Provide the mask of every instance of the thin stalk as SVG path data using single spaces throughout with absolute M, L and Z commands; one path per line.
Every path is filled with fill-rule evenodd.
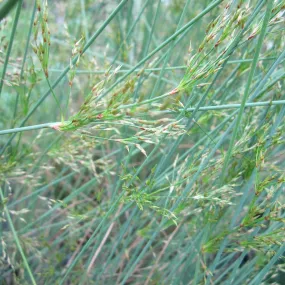
M 24 265 L 32 282 L 32 284 L 36 285 L 36 283 L 34 277 L 30 268 L 27 260 L 23 250 L 21 246 L 20 241 L 18 237 L 17 233 L 14 227 L 13 222 L 10 215 L 9 211 L 6 205 L 4 196 L 2 190 L 1 186 L 0 189 L 0 195 L 5 214 L 6 214 L 9 225 L 13 234 L 14 239 L 17 247 L 20 253 L 23 260 Z
M 142 68 L 135 69 L 134 72 L 143 72 L 141 71 L 150 72 L 154 72 L 163 70 L 167 71 L 167 70 L 171 71 L 176 70 L 184 70 L 188 68 L 189 68 L 189 66 L 183 65 L 179 66 L 167 67 L 151 68 L 141 69 Z M 93 70 L 87 70 L 80 69 L 76 70 L 77 75 L 78 74 L 106 74 L 107 70 L 97 70 L 91 71 Z M 253 59 L 242 59 L 240 60 L 230 60 L 225 64 L 232 64 L 249 63 L 253 61 Z M 259 61 L 268 61 L 273 60 L 278 58 L 276 57 L 268 57 L 266 58 L 259 58 Z M 49 72 L 55 72 L 60 73 L 64 71 L 65 70 L 53 68 L 49 68 Z M 122 73 L 126 73 L 130 71 L 130 69 L 121 69 L 115 72 L 118 74 Z M 35 68 L 35 70 L 41 70 L 41 68 Z M 111 69 L 109 72 L 112 73 L 114 70 Z
M 25 131 L 29 131 L 38 129 L 49 128 L 54 128 L 56 126 L 60 124 L 60 122 L 55 122 L 57 123 L 48 123 L 36 125 L 30 126 L 22 127 L 11 129 L 0 131 L 0 135 L 3 135 L 8 134 L 21 132 Z
M 212 106 L 199 107 L 198 111 L 209 111 L 214 110 L 233 109 L 240 108 L 241 106 L 241 104 L 222 104 L 224 105 Z M 266 101 L 258 102 L 246 103 L 245 106 L 246 108 L 257 107 L 267 106 L 274 105 L 283 105 L 285 104 L 285 100 L 278 100 L 274 101 Z M 171 113 L 182 112 L 183 110 L 184 109 L 179 109 L 176 111 L 162 111 L 158 113 Z M 192 112 L 196 110 L 195 106 L 191 108 L 187 108 L 186 111 Z
M 30 43 L 30 39 L 32 31 L 36 9 L 37 5 L 36 4 L 36 0 L 34 6 L 34 7 L 31 19 L 30 24 L 28 35 L 26 43 L 25 50 L 21 67 L 20 78 L 21 81 L 23 78 L 25 62 L 26 62 L 27 54 Z M 15 119 L 17 112 L 19 98 L 19 94 L 17 91 L 16 101 L 14 111 L 14 119 Z
M 8 49 L 7 51 L 5 60 L 3 68 L 2 75 L 0 83 L 0 97 L 1 95 L 1 94 L 3 86 L 6 73 L 7 67 L 9 61 L 10 55 L 12 48 L 18 22 L 22 6 L 23 0 L 20 0 L 18 4 L 14 20 L 11 35 L 9 41 Z M 7 4 L 11 3 L 11 1 L 8 3 Z

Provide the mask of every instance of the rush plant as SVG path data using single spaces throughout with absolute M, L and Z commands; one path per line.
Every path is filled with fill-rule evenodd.
M 3 284 L 249 284 L 281 284 L 284 279 L 284 181 L 284 122 L 285 108 L 284 85 L 285 71 L 284 26 L 285 4 L 283 0 L 224 1 L 220 0 L 206 1 L 127 0 L 115 1 L 19 1 L 0 3 L 0 50 L 1 54 L 0 111 L 0 279 Z

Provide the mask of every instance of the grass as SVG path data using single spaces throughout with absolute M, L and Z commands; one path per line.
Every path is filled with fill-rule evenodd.
M 284 277 L 284 121 L 285 108 L 284 87 L 284 1 L 265 0 L 245 1 L 137 1 L 40 1 L 7 1 L 0 8 L 1 77 L 0 94 L 0 172 L 1 217 L 0 276 L 1 284 L 251 284 L 281 284 Z

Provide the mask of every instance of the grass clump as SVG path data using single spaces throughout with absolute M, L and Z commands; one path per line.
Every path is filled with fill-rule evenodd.
M 157 1 L 79 1 L 57 2 L 36 0 L 32 4 L 17 0 L 17 5 L 0 6 L 2 70 L 0 90 L 0 179 L 1 213 L 0 280 L 4 284 L 281 284 L 284 277 L 284 118 L 285 110 L 284 85 L 284 1 Z

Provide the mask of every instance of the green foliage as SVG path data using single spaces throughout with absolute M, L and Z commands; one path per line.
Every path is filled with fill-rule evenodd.
M 1 80 L 0 85 L 0 233 L 0 284 L 235 284 L 281 284 L 284 272 L 284 181 L 284 132 L 285 128 L 284 67 L 284 0 L 229 1 L 150 0 L 94 1 L 37 1 L 19 1 L 16 9 L 0 10 L 4 18 L 0 25 Z

